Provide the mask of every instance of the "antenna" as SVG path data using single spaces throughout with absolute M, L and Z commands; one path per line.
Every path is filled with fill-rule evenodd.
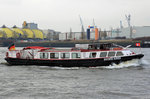
M 128 15 L 129 16 L 125 15 L 128 25 L 129 28 L 130 26 L 131 15 L 130 14 Z

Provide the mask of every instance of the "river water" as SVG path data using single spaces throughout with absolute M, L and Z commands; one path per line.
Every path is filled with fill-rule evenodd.
M 140 63 L 136 60 L 135 60 L 117 65 L 114 64 L 113 66 L 96 68 L 62 68 L 58 67 L 38 66 L 9 66 L 7 65 L 5 60 L 4 59 L 7 48 L 0 48 L 0 56 L 1 54 L 0 61 L 0 99 L 150 99 L 150 49 L 148 48 L 143 48 L 142 51 L 145 55 L 143 59 L 142 59 Z M 139 51 L 139 49 L 130 49 L 132 50 Z

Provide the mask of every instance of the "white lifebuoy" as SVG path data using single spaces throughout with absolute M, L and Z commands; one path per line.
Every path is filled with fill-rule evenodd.
M 16 57 L 19 58 L 20 58 L 20 53 L 18 53 L 20 52 L 16 53 Z
M 6 57 L 10 56 L 9 55 L 8 51 L 7 53 L 6 51 Z

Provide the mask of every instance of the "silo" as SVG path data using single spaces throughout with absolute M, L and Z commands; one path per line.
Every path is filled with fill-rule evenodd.
M 10 29 L 5 27 L 2 27 L 1 30 L 4 34 L 5 33 L 7 38 L 15 38 L 14 32 Z
M 87 32 L 87 40 L 90 40 L 90 29 L 88 27 Z
M 24 36 L 24 31 L 23 33 L 22 29 L 18 28 L 12 28 L 12 29 L 16 34 L 17 38 L 21 38 L 19 37 L 23 38 Z
M 95 28 L 95 40 L 98 40 L 99 39 L 98 32 L 98 28 Z
M 33 33 L 34 32 L 36 40 L 37 39 L 43 39 L 44 37 L 43 32 L 40 30 L 36 29 L 32 29 Z
M 34 32 L 30 29 L 25 28 L 23 29 L 22 29 L 25 34 L 26 35 L 28 39 L 33 39 L 35 36 Z
M 3 30 L 2 32 L 0 29 L 0 38 L 3 38 L 4 36 Z

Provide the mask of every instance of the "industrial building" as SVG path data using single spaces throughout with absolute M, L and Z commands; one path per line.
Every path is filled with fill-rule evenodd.
M 150 37 L 150 26 L 131 26 L 133 27 L 129 27 L 118 29 L 113 30 L 112 35 L 112 37 L 120 37 L 133 38 L 148 37 Z
M 85 38 L 83 39 L 90 40 L 94 40 L 109 39 L 113 38 L 116 39 L 116 38 L 120 39 L 131 38 L 135 38 L 150 37 L 150 26 L 133 26 L 131 27 L 121 28 L 105 31 L 100 31 L 100 28 L 96 33 L 94 29 L 94 31 L 92 30 L 87 29 L 86 33 L 85 31 L 84 34 Z M 82 33 L 80 32 L 70 32 L 66 33 L 60 33 L 59 36 L 59 40 L 81 40 L 82 38 Z
M 88 27 L 86 31 L 87 32 L 75 32 L 61 33 L 59 35 L 59 40 L 82 40 L 80 39 L 85 40 L 98 40 L 105 39 L 107 36 L 107 32 L 105 31 L 101 31 L 101 29 L 99 29 L 96 27 L 91 27 L 93 28 Z
M 51 30 L 53 29 L 42 30 L 38 28 L 38 24 L 32 23 L 28 23 L 25 21 L 24 21 L 21 28 L 14 25 L 12 28 L 9 28 L 4 25 L 0 28 L 0 39 L 7 39 L 24 40 L 50 40 L 48 41 L 57 40 L 97 40 L 113 38 L 118 38 L 116 37 L 123 38 L 135 38 L 146 37 L 150 37 L 150 26 L 131 26 L 129 25 L 128 27 L 124 28 L 121 26 L 121 27 L 117 29 L 113 29 L 108 31 L 103 31 L 95 26 L 91 26 L 87 27 L 86 31 L 77 32 L 73 32 L 71 31 L 66 33 L 62 33 L 57 31 Z
M 61 32 L 56 31 L 49 29 L 45 30 L 42 30 L 45 36 L 45 39 L 50 41 L 55 40 L 59 40 L 59 35 Z
M 39 29 L 37 24 L 33 23 L 28 23 L 25 21 L 24 20 L 22 27 L 23 28 L 16 27 L 18 26 L 14 26 L 11 28 L 9 28 L 4 25 L 0 28 L 0 39 L 16 39 L 31 40 L 29 39 L 36 40 L 47 40 L 49 38 L 48 35 L 52 35 L 53 33 L 51 32 L 45 32 L 50 30 L 43 30 Z M 60 32 L 56 32 L 53 30 L 54 33 L 55 35 L 59 33 Z M 50 37 L 54 40 L 55 40 L 56 36 L 55 38 Z M 57 38 L 58 40 L 58 35 Z
M 115 29 L 111 29 L 109 33 L 108 32 L 108 37 L 116 38 L 117 37 L 131 38 L 135 39 L 133 38 L 137 38 L 150 37 L 150 26 L 132 26 L 131 23 L 131 15 L 129 14 L 130 15 L 125 15 L 128 26 L 129 27 L 125 27 L 125 29 L 122 24 L 122 21 L 120 21 L 120 28 Z
M 82 38 L 82 33 L 80 32 L 74 32 L 70 33 L 60 33 L 59 36 L 59 40 L 81 40 Z M 89 40 L 95 40 L 95 32 L 90 32 L 90 36 Z M 85 39 L 87 39 L 87 33 L 84 33 Z M 98 37 L 98 39 L 99 39 L 99 38 Z
M 60 33 L 59 36 L 59 40 L 80 40 L 81 38 L 81 32 L 72 32 L 70 33 Z

